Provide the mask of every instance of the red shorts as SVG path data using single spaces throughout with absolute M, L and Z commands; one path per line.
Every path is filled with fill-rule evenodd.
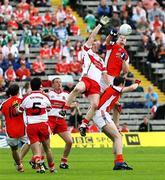
M 88 96 L 92 94 L 100 94 L 100 85 L 95 81 L 87 77 L 82 77 L 81 82 L 82 80 L 85 84 L 86 90 L 84 93 L 87 97 Z
M 63 118 L 53 116 L 49 116 L 49 118 L 48 123 L 53 134 L 58 134 L 59 133 L 68 131 L 68 126 L 65 119 Z
M 49 139 L 50 135 L 50 130 L 48 124 L 49 123 L 43 122 L 42 123 L 30 124 L 27 125 L 27 135 L 30 141 L 30 144 L 32 144 L 36 142 L 42 142 L 48 139 Z

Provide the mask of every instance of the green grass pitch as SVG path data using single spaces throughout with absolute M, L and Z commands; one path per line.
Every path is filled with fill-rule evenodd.
M 165 180 L 165 148 L 145 148 L 142 147 L 138 148 L 124 148 L 125 160 L 135 169 L 132 171 L 112 171 L 113 165 L 113 159 L 112 150 L 108 148 L 89 149 L 85 149 L 76 148 L 72 149 L 69 161 L 70 169 L 66 170 L 62 170 L 58 168 L 61 155 L 63 149 L 53 149 L 54 156 L 56 161 L 56 164 L 58 172 L 57 174 L 51 174 L 47 171 L 46 174 L 38 174 L 29 166 L 28 161 L 31 157 L 31 153 L 28 153 L 24 160 L 25 169 L 25 173 L 20 173 L 16 172 L 12 158 L 11 159 L 10 149 L 0 149 L 0 180 L 31 180 L 35 179 L 42 180 L 117 180 L 130 180 L 128 179 L 135 180 Z

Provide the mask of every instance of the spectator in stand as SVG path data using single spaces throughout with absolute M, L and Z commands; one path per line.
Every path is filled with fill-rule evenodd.
M 145 98 L 146 101 L 145 106 L 148 108 L 152 108 L 154 100 L 155 101 L 159 102 L 158 101 L 158 94 L 155 92 L 154 91 L 152 86 L 149 86 L 148 88 L 148 92 L 146 93 Z
M 70 71 L 70 66 L 66 61 L 66 57 L 64 56 L 62 56 L 61 62 L 60 62 L 56 64 L 55 65 L 55 73 L 60 75 L 64 74 L 68 74 Z
M 20 68 L 21 64 L 21 63 L 25 63 L 27 68 L 30 70 L 31 69 L 30 64 L 27 57 L 26 58 L 24 53 L 19 55 L 21 56 L 20 57 L 15 59 L 13 65 L 13 67 L 15 71 Z
M 0 16 L 0 30 L 6 30 L 7 26 L 6 28 L 6 22 L 4 21 L 4 17 L 1 13 Z
M 142 17 L 145 19 L 146 19 L 146 12 L 142 7 L 142 2 L 140 1 L 138 2 L 136 7 L 134 7 L 133 12 L 132 20 L 137 23 L 139 22 Z
M 12 82 L 16 80 L 16 74 L 13 68 L 13 65 L 10 63 L 8 68 L 5 72 L 4 77 L 6 82 L 8 83 Z
M 36 28 L 34 27 L 33 26 L 32 33 L 30 39 L 30 46 L 33 47 L 40 47 L 41 43 L 41 37 L 39 33 L 38 33 Z
M 112 3 L 109 8 L 110 8 L 110 15 L 108 16 L 112 17 L 114 12 L 120 12 L 120 8 L 118 4 L 118 0 L 112 0 Z
M 110 20 L 110 27 L 113 28 L 111 27 L 115 28 L 119 29 L 119 28 L 121 24 L 121 20 L 119 16 L 119 12 L 118 11 L 114 11 L 111 19 Z
M 62 52 L 62 56 L 65 56 L 66 58 L 66 62 L 69 63 L 70 63 L 72 59 L 71 56 L 71 50 L 73 50 L 74 49 L 71 44 L 70 40 L 68 40 L 67 39 L 66 44 L 63 48 Z
M 57 38 L 60 39 L 60 40 L 63 46 L 65 44 L 68 38 L 68 32 L 64 21 L 60 21 L 59 24 L 60 25 L 55 28 L 55 33 Z
M 16 18 L 18 25 L 19 25 L 19 29 L 23 29 L 23 23 L 29 19 L 29 11 L 25 11 L 18 5 L 17 4 L 15 11 L 14 10 L 14 15 Z
M 7 45 L 3 46 L 2 51 L 4 57 L 7 58 L 10 53 L 12 54 L 12 57 L 13 55 L 16 59 L 19 55 L 18 48 L 16 46 L 13 42 L 12 38 L 11 40 L 8 41 Z
M 155 2 L 153 6 L 153 9 L 152 10 L 148 12 L 148 18 L 149 22 L 150 22 L 154 21 L 154 17 L 156 16 L 160 16 L 159 17 L 162 22 L 165 22 L 165 15 L 157 2 Z
M 37 56 L 36 61 L 33 62 L 32 67 L 33 75 L 45 75 L 45 72 L 46 66 L 43 61 L 41 57 L 39 56 Z
M 56 39 L 54 42 L 53 46 L 51 50 L 52 57 L 57 60 L 60 61 L 62 52 L 62 48 L 61 43 L 59 39 Z
M 158 58 L 158 62 L 163 63 L 165 63 L 165 45 L 160 45 L 158 48 L 157 54 Z
M 75 21 L 73 20 L 70 25 L 70 32 L 72 36 L 79 36 L 80 34 L 80 30 L 78 26 L 77 26 Z
M 17 79 L 20 81 L 26 81 L 30 80 L 30 76 L 31 74 L 29 69 L 25 67 L 27 66 L 26 65 L 25 62 L 21 62 L 21 67 L 16 71 Z
M 76 102 L 76 106 L 72 108 L 71 107 L 71 112 L 69 117 L 69 121 L 67 122 L 69 122 L 69 126 L 73 126 L 74 128 L 78 128 L 81 123 L 83 117 L 82 114 L 80 107 L 81 106 L 77 103 Z
M 14 44 L 17 40 L 17 35 L 15 31 L 14 32 L 12 26 L 7 26 L 7 31 L 4 32 L 6 41 L 7 43 L 9 40 L 13 40 L 14 42 Z
M 38 28 L 36 29 L 41 29 L 42 23 L 42 18 L 39 14 L 38 9 L 36 9 L 31 15 L 30 13 L 29 21 L 31 25 L 32 26 Z
M 152 131 L 152 126 L 149 122 L 149 120 L 147 116 L 145 116 L 142 123 L 139 125 L 139 131 L 142 132 L 147 132 Z
M 84 17 L 86 18 L 84 19 L 87 24 L 87 32 L 91 33 L 94 28 L 96 25 L 96 18 L 93 14 L 92 10 L 88 10 L 88 14 Z
M 146 10 L 149 11 L 153 9 L 154 3 L 157 1 L 155 0 L 142 0 L 143 5 Z
M 21 0 L 21 1 L 18 5 L 24 12 L 29 11 L 30 7 L 30 5 L 25 1 L 27 0 Z
M 157 46 L 153 43 L 151 43 L 148 47 L 148 49 L 149 53 L 148 51 L 147 61 L 151 63 L 152 61 L 154 63 L 158 61 L 157 56 Z
M 12 6 L 10 5 L 9 4 L 9 0 L 4 0 L 4 3 L 1 8 L 1 15 L 2 13 L 4 17 L 6 22 L 10 19 L 13 12 Z
M 49 43 L 44 42 L 46 43 L 43 43 L 43 46 L 40 50 L 40 56 L 42 59 L 49 60 L 51 58 L 52 54 L 51 53 L 51 49 L 48 44 Z
M 8 68 L 9 64 L 9 63 L 4 57 L 3 59 L 3 55 L 1 50 L 0 53 L 0 66 L 3 70 L 4 73 Z
M 42 18 L 42 20 L 43 24 L 47 24 L 52 23 L 52 16 L 49 10 L 47 10 L 44 14 Z
M 4 97 L 6 94 L 6 90 L 4 78 L 1 74 L 0 77 L 0 97 Z
M 81 41 L 76 41 L 74 45 L 74 48 L 76 56 L 78 57 L 79 52 L 82 51 L 82 45 Z
M 64 10 L 63 6 L 59 6 L 57 9 L 57 12 L 55 14 L 57 21 L 57 23 L 61 23 L 59 22 L 64 21 L 65 18 L 66 20 L 66 14 Z
M 100 3 L 97 9 L 97 14 L 98 18 L 101 18 L 103 16 L 109 16 L 110 14 L 110 9 L 108 5 L 107 7 L 107 1 L 105 0 L 100 0 Z
M 120 132 L 126 133 L 129 132 L 128 124 L 127 123 L 123 123 L 121 128 Z
M 67 8 L 65 12 L 66 14 L 66 24 L 72 24 L 70 23 L 75 22 L 76 24 L 76 18 L 73 14 L 72 9 L 68 8 Z
M 163 25 L 163 20 L 162 22 L 157 14 L 155 17 L 154 15 L 154 20 L 150 22 L 150 28 L 153 32 L 154 31 L 157 29 L 162 29 Z
M 10 26 L 14 29 L 12 30 L 17 30 L 19 28 L 18 24 L 14 15 L 11 15 L 11 19 L 9 21 L 8 19 L 7 26 Z
M 75 76 L 80 75 L 80 74 L 82 70 L 81 65 L 77 58 L 76 54 L 74 55 L 73 56 L 73 60 L 70 64 L 70 73 Z
M 53 42 L 56 38 L 54 34 L 52 24 L 50 23 L 46 24 L 45 24 L 42 29 L 42 40 L 46 41 L 50 41 L 53 40 Z
M 30 87 L 30 83 L 28 82 L 26 82 L 22 88 L 20 90 L 20 95 L 23 97 L 29 93 L 30 93 L 31 89 Z
M 139 23 L 138 21 L 136 28 L 137 26 L 137 33 L 138 31 L 141 35 L 145 34 L 149 35 L 150 34 L 149 29 L 149 24 L 146 19 L 147 18 L 141 17 L 139 21 Z
M 142 35 L 142 43 L 140 47 L 139 45 L 139 50 L 143 50 L 141 51 L 145 50 L 143 51 L 148 52 L 153 45 L 152 44 L 151 40 L 148 35 Z
M 22 25 L 23 25 L 23 31 L 22 35 L 20 39 L 19 46 L 19 50 L 21 51 L 25 51 L 25 54 L 29 55 L 29 48 L 31 41 L 32 31 L 31 33 L 29 22 L 25 21 Z
M 133 7 L 132 0 L 126 0 L 126 5 L 125 3 L 122 7 L 122 12 L 128 12 L 128 17 L 132 18 L 133 14 Z
M 165 44 L 165 35 L 161 30 L 159 27 L 155 27 L 155 31 L 153 32 L 151 36 L 152 42 L 155 42 L 153 43 L 157 44 L 156 41 L 157 39 L 160 40 L 160 44 Z

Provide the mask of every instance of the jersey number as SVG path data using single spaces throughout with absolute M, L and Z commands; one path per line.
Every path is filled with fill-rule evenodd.
M 40 105 L 42 104 L 40 102 L 37 102 L 33 103 L 32 111 L 33 109 L 32 115 L 40 115 L 41 111 Z

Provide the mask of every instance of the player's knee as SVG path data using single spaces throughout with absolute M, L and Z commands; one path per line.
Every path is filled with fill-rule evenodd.
M 70 139 L 66 141 L 67 146 L 70 146 L 71 147 L 73 143 L 72 139 Z

